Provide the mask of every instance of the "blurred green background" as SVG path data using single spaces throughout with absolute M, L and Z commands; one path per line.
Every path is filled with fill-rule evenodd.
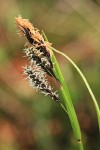
M 20 15 L 24 18 L 28 19 L 32 22 L 34 26 L 45 32 L 50 42 L 53 43 L 53 47 L 54 47 L 65 53 L 72 58 L 82 71 L 86 77 L 95 95 L 100 106 L 100 45 L 100 0 L 0 0 L 0 150 L 69 150 L 77 150 L 76 144 L 70 123 L 68 118 L 64 112 L 59 105 L 52 101 L 50 97 L 45 97 L 42 93 L 37 93 L 30 87 L 22 74 L 22 66 L 27 65 L 27 60 L 23 56 L 22 50 L 24 47 L 25 40 L 19 37 L 16 33 L 17 29 L 14 20 L 14 18 Z M 70 91 L 73 102 L 75 107 L 82 132 L 83 142 L 84 142 L 85 150 L 100 150 L 100 138 L 98 129 L 97 118 L 94 106 L 90 96 L 83 82 L 78 74 L 75 70 L 61 55 L 55 54 L 56 56 Z M 53 81 L 50 79 L 52 86 L 55 86 Z

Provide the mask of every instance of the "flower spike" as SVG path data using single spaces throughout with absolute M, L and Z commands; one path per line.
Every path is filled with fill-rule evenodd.
M 42 57 L 42 52 L 38 51 L 37 50 L 35 47 L 27 47 L 29 48 L 25 48 L 24 51 L 26 55 L 27 57 L 28 55 L 28 57 L 31 62 L 31 63 L 35 63 L 39 66 L 50 76 L 55 78 L 56 80 L 60 82 L 58 78 L 56 77 L 52 68 L 46 57 Z
M 37 72 L 37 70 L 35 69 L 33 70 L 31 66 L 27 66 L 29 67 L 24 67 L 24 75 L 25 73 L 28 77 L 30 85 L 31 86 L 37 90 L 39 90 L 46 95 L 50 95 L 54 101 L 55 100 L 56 102 L 60 102 L 59 101 L 58 93 L 57 95 L 55 91 L 54 93 L 53 90 L 49 83 L 45 77 L 45 73 L 42 73 L 42 70 L 41 72 Z
M 15 18 L 20 32 L 19 33 L 27 39 L 29 43 L 25 48 L 24 51 L 25 55 L 28 57 L 29 63 L 30 65 L 28 67 L 24 67 L 24 74 L 26 74 L 30 84 L 35 89 L 40 91 L 46 95 L 50 95 L 55 101 L 60 102 L 59 99 L 58 94 L 55 94 L 57 93 L 53 91 L 53 89 L 46 78 L 46 76 L 47 74 L 52 77 L 54 77 L 59 84 L 60 86 L 60 82 L 59 80 L 56 76 L 53 70 L 53 64 L 51 58 L 51 54 L 49 48 L 51 44 L 50 43 L 45 41 L 42 35 L 40 34 L 38 29 L 34 28 L 32 24 L 26 19 L 22 19 L 20 16 L 17 18 Z

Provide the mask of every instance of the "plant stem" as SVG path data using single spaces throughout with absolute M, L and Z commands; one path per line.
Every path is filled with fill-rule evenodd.
M 57 76 L 61 83 L 60 90 L 61 95 L 65 104 L 66 108 L 61 105 L 61 106 L 65 111 L 68 115 L 70 120 L 73 131 L 75 136 L 77 140 L 78 145 L 80 150 L 84 150 L 83 145 L 81 139 L 81 133 L 80 128 L 76 114 L 71 98 L 70 94 L 65 81 L 64 79 L 61 71 L 55 56 L 53 53 L 53 51 L 52 52 L 52 60 L 55 65 L 54 66 L 55 70 L 54 70 Z M 48 40 L 45 34 L 44 35 L 44 31 L 43 33 L 44 37 L 47 42 Z M 51 50 L 53 50 L 53 49 L 51 46 Z
M 79 125 L 75 111 L 72 103 L 71 97 L 69 93 L 69 91 L 66 85 L 66 83 L 62 75 L 61 71 L 54 55 L 53 54 L 52 59 L 55 63 L 55 67 L 56 73 L 57 74 L 59 79 L 61 83 L 60 92 L 62 96 L 65 103 L 66 109 L 67 107 L 67 112 L 71 122 L 72 127 L 74 131 L 74 133 L 77 139 L 77 141 L 81 141 L 81 134 Z

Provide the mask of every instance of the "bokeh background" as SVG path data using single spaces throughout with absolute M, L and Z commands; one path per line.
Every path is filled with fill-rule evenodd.
M 32 22 L 34 26 L 45 32 L 49 40 L 53 45 L 56 48 L 65 53 L 72 58 L 82 71 L 86 77 L 95 95 L 100 106 L 100 0 L 0 0 L 0 150 L 67 150 L 77 150 L 76 144 L 70 123 L 68 118 L 64 112 L 59 105 L 52 101 L 50 97 L 45 97 L 42 93 L 37 93 L 30 87 L 22 74 L 22 66 L 26 65 L 27 61 L 23 56 L 22 48 L 24 48 L 25 40 L 16 34 L 17 29 L 14 20 L 14 18 L 20 15 L 24 18 L 28 19 Z M 68 61 L 65 60 L 61 55 L 55 54 L 56 56 L 67 84 L 69 88 L 78 118 L 82 132 L 82 136 L 84 144 L 86 150 L 100 150 L 100 140 L 97 121 L 97 118 L 94 106 L 90 96 L 83 82 L 78 74 Z M 50 79 L 52 86 L 55 86 L 54 80 Z

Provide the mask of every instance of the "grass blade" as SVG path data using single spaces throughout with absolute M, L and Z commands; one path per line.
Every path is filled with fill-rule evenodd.
M 83 80 L 92 98 L 93 102 L 95 106 L 96 111 L 98 119 L 99 131 L 100 129 L 100 109 L 98 105 L 97 101 L 89 85 L 85 77 L 81 71 L 75 63 L 65 54 L 59 51 L 52 47 L 52 51 L 53 50 L 58 53 L 65 57 L 74 67 L 76 69 Z

